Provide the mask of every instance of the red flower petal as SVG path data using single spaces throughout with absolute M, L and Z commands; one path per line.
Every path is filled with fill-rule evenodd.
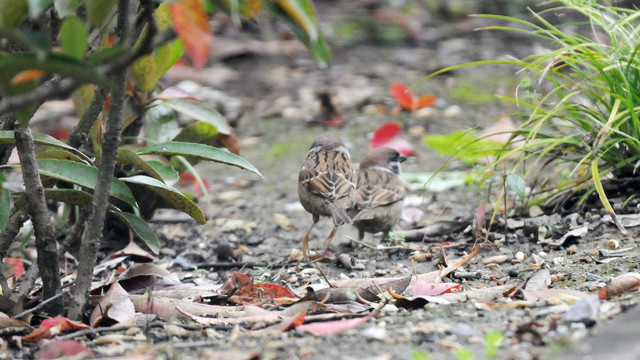
M 390 88 L 392 96 L 396 99 L 402 108 L 408 110 L 415 110 L 433 105 L 437 99 L 435 95 L 429 94 L 418 97 L 412 94 L 404 84 L 397 82 L 392 84 Z

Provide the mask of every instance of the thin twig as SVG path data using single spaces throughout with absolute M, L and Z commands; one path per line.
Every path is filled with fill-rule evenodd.
M 390 250 L 403 249 L 407 249 L 407 247 L 399 245 L 395 246 L 375 246 L 360 240 L 358 240 L 349 236 L 344 237 L 360 245 L 362 245 L 368 248 L 376 250 Z
M 141 325 L 135 324 L 120 324 L 118 325 L 86 329 L 81 330 L 71 333 L 56 337 L 55 340 L 67 340 L 82 336 L 95 334 L 103 332 L 114 332 L 131 329 L 132 328 L 141 327 Z M 144 325 L 153 328 L 163 327 L 166 325 L 173 325 L 178 326 L 190 331 L 196 331 L 211 328 L 218 330 L 229 330 L 233 327 L 222 325 L 211 325 L 197 326 L 175 322 L 170 323 L 162 321 L 153 321 Z
M 13 316 L 14 319 L 19 319 L 24 317 L 32 313 L 41 309 L 47 305 L 48 303 L 57 299 L 63 295 L 63 292 L 61 292 L 57 294 L 39 303 L 39 304 L 32 308 L 24 311 L 20 313 Z

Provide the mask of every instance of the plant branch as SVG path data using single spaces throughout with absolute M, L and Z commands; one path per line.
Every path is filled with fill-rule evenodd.
M 106 100 L 109 93 L 109 89 L 105 87 L 99 87 L 95 92 L 93 97 L 87 109 L 78 123 L 73 129 L 69 139 L 69 145 L 75 148 L 79 148 L 86 143 L 90 131 L 95 121 L 103 109 Z
M 10 215 L 4 229 L 0 235 L 0 256 L 4 257 L 8 256 L 8 251 L 11 244 L 19 232 L 21 228 L 24 223 L 28 218 L 27 209 L 24 207 L 18 209 L 14 209 Z
M 57 245 L 54 238 L 54 234 L 51 224 L 50 214 L 47 205 L 43 186 L 38 171 L 38 166 L 36 161 L 35 148 L 31 130 L 27 127 L 19 126 L 15 132 L 14 136 L 22 170 L 26 193 L 28 211 L 33 224 L 37 254 L 37 261 L 43 284 L 43 299 L 47 299 L 56 295 L 61 291 L 57 258 Z M 47 307 L 48 313 L 53 316 L 62 313 L 63 307 L 62 299 L 51 303 Z
M 109 201 L 110 190 L 116 162 L 120 140 L 120 133 L 122 125 L 126 86 L 126 72 L 124 68 L 113 75 L 115 86 L 112 92 L 110 108 L 108 114 L 103 141 L 103 152 L 94 193 L 91 213 L 84 231 L 78 258 L 79 262 L 76 281 L 76 285 L 72 294 L 68 317 L 72 319 L 80 319 L 90 287 L 97 256 L 97 252 L 102 238 L 106 212 Z M 118 4 L 118 14 L 117 31 L 120 35 L 120 39 L 127 39 L 127 34 L 122 33 L 122 29 L 128 29 L 128 21 L 131 8 L 129 0 L 120 0 Z

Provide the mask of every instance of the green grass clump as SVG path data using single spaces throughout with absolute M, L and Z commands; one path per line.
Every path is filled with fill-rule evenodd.
M 577 198 L 579 204 L 584 203 L 589 195 L 597 194 L 604 208 L 616 219 L 615 214 L 605 191 L 606 185 L 619 187 L 626 181 L 638 181 L 637 169 L 640 163 L 640 11 L 600 4 L 593 1 L 575 1 L 564 0 L 549 3 L 558 6 L 533 14 L 533 21 L 498 15 L 478 15 L 482 17 L 508 22 L 513 25 L 491 26 L 485 29 L 512 31 L 527 34 L 547 42 L 552 51 L 519 59 L 500 61 L 483 61 L 454 66 L 427 76 L 424 80 L 443 72 L 470 66 L 497 64 L 509 64 L 519 66 L 523 77 L 513 96 L 501 98 L 515 104 L 524 111 L 510 116 L 524 118 L 523 122 L 511 136 L 511 141 L 500 149 L 490 167 L 520 174 L 530 185 L 528 205 L 547 203 L 559 204 L 570 198 Z M 555 25 L 544 18 L 549 14 L 562 14 L 564 23 Z

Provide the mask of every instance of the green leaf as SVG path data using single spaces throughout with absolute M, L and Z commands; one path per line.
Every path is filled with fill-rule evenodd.
M 511 173 L 506 175 L 506 183 L 509 188 L 514 191 L 521 200 L 524 200 L 526 193 L 526 183 L 524 179 L 516 174 Z
M 89 18 L 91 22 L 95 27 L 99 28 L 105 20 L 117 2 L 117 0 L 86 0 L 86 6 Z
M 151 154 L 174 155 L 179 155 L 198 158 L 205 160 L 223 163 L 241 168 L 253 172 L 263 178 L 261 173 L 253 165 L 243 158 L 227 151 L 216 148 L 208 145 L 182 142 L 166 142 L 145 147 L 137 151 L 138 154 Z
M 28 9 L 27 0 L 0 0 L 0 29 L 8 30 L 12 30 L 18 27 L 18 26 L 26 17 Z
M 86 161 L 75 154 L 69 151 L 62 149 L 53 149 L 45 151 L 37 153 L 37 158 L 43 159 L 46 158 L 51 159 L 66 160 L 70 160 L 76 162 L 84 162 Z M 87 165 L 91 165 L 89 162 Z
M 206 122 L 216 127 L 218 132 L 222 134 L 230 134 L 230 129 L 226 120 L 222 115 L 215 110 L 206 106 L 199 102 L 188 99 L 164 99 L 159 101 L 159 103 L 165 106 L 169 107 L 194 119 Z
M 54 6 L 60 18 L 64 18 L 75 14 L 77 8 L 82 4 L 83 0 L 54 0 Z
M 315 11 L 311 0 L 270 0 L 264 2 L 265 6 L 276 16 L 287 23 L 299 40 L 305 44 L 320 67 L 325 68 L 329 65 L 330 59 L 330 54 L 328 46 L 325 40 L 319 32 L 316 19 Z
M 160 174 L 164 182 L 169 185 L 173 185 L 179 181 L 180 174 L 174 167 L 169 164 L 162 163 L 161 161 L 150 160 L 146 163 L 155 169 L 158 174 Z
M 128 228 L 132 230 L 138 237 L 142 239 L 149 248 L 155 255 L 159 254 L 160 246 L 159 240 L 157 236 L 153 230 L 149 227 L 148 223 L 141 218 L 132 213 L 117 211 L 112 211 L 118 218 L 126 224 Z
M 161 168 L 157 164 L 153 165 L 143 159 L 136 153 L 128 149 L 120 148 L 118 154 L 117 165 L 121 166 L 124 165 L 128 165 L 136 167 L 144 171 L 148 175 L 158 180 L 166 183 L 166 180 L 160 172 L 158 172 L 157 168 Z M 173 178 L 178 175 L 173 175 L 168 169 L 162 168 L 163 173 L 168 176 L 168 180 L 174 179 Z M 178 174 L 170 165 L 165 165 L 172 169 L 174 174 Z
M 95 66 L 104 62 L 112 59 L 122 54 L 127 51 L 124 47 L 116 45 L 112 45 L 114 46 L 109 46 L 103 47 L 99 49 L 88 58 L 88 63 Z
M 428 146 L 441 153 L 447 155 L 453 155 L 465 162 L 470 163 L 474 163 L 483 158 L 490 156 L 495 156 L 498 152 L 502 150 L 502 145 L 496 142 L 489 140 L 483 140 L 471 132 L 461 130 L 446 134 L 426 135 L 423 139 Z
M 91 163 L 91 161 L 85 154 L 80 151 L 61 141 L 47 134 L 33 132 L 32 135 L 35 144 L 40 145 L 50 146 L 59 148 L 64 149 L 74 154 L 78 157 L 82 159 L 83 162 Z M 0 144 L 4 145 L 9 144 L 15 144 L 14 131 L 0 131 Z
M 112 83 L 110 80 L 101 75 L 89 64 L 63 54 L 50 54 L 44 59 L 40 59 L 33 55 L 29 54 L 21 54 L 8 57 L 0 60 L 0 73 L 9 79 L 24 70 L 41 70 L 50 73 L 54 73 L 73 78 L 82 82 L 88 83 L 92 83 L 104 86 L 111 87 Z
M 77 59 L 82 59 L 84 56 L 88 46 L 88 31 L 83 21 L 79 18 L 75 16 L 67 18 L 63 23 L 60 32 L 60 42 L 63 53 Z
M 137 184 L 145 186 L 157 193 L 164 199 L 166 200 L 175 208 L 183 211 L 199 222 L 203 224 L 206 222 L 204 215 L 201 210 L 193 201 L 189 200 L 186 196 L 176 189 L 167 185 L 164 183 L 151 177 L 142 175 L 138 175 L 130 177 L 120 178 L 124 182 Z
M 158 106 L 153 106 L 147 110 L 144 116 L 144 122 L 146 126 L 147 134 L 147 138 L 154 142 L 162 142 L 169 141 L 172 139 L 181 131 L 176 114 L 173 110 L 165 106 L 160 105 Z
M 72 183 L 86 188 L 95 189 L 96 182 L 98 174 L 98 168 L 84 164 L 68 160 L 48 159 L 39 159 L 37 161 L 39 168 L 39 173 L 44 176 Z M 136 200 L 128 187 L 121 181 L 114 177 L 112 181 L 111 190 L 111 195 L 119 199 L 124 201 L 133 207 L 137 207 Z
M 218 132 L 215 126 L 205 122 L 197 121 L 184 127 L 173 139 L 173 141 L 184 142 L 188 142 L 213 145 L 210 142 L 217 137 Z
M 29 15 L 32 19 L 36 19 L 37 18 L 46 10 L 53 4 L 53 0 L 28 0 L 28 9 Z
M 10 196 L 10 190 L 4 187 L 3 185 L 6 180 L 4 175 L 0 174 L 0 233 L 4 230 L 9 217 L 9 213 L 11 209 Z

